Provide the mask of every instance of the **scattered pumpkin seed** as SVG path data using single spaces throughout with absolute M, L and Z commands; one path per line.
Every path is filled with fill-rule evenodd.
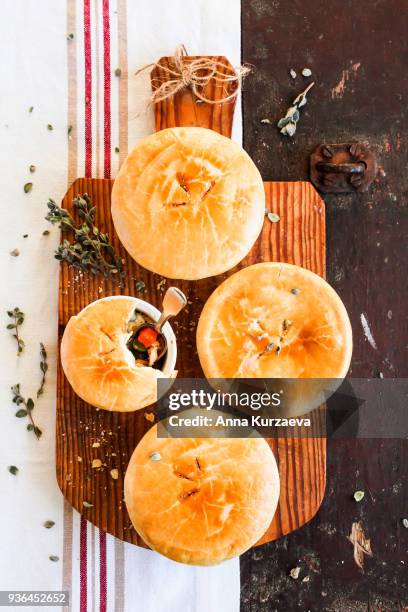
M 355 492 L 353 496 L 356 502 L 359 502 L 363 500 L 365 494 L 364 491 L 359 490 Z
M 119 147 L 117 145 L 115 148 L 115 153 L 119 153 L 120 151 Z
M 16 248 L 11 251 L 10 250 L 10 255 L 14 257 L 18 257 L 20 255 L 20 251 Z
M 152 452 L 150 455 L 150 459 L 153 461 L 158 461 L 162 458 L 160 453 L 158 452 Z
M 30 173 L 34 173 L 36 170 L 36 166 L 33 164 L 32 163 L 29 167 L 29 169 Z
M 67 35 L 67 40 L 73 40 L 74 38 L 74 32 L 73 34 L 72 32 Z
M 29 113 L 32 113 L 34 109 L 33 105 L 32 107 L 31 105 L 28 110 Z
M 102 461 L 99 459 L 94 459 L 92 462 L 92 467 L 93 469 L 100 468 L 102 465 Z
M 140 281 L 137 281 L 135 287 L 136 291 L 140 292 L 144 292 L 146 290 L 146 286 L 144 282 L 142 280 L 138 280 Z
M 299 295 L 300 293 L 300 289 L 296 288 L 292 288 L 294 289 L 291 289 L 291 293 L 294 295 Z
M 52 124 L 47 124 L 47 130 L 52 131 L 54 130 L 52 129 L 54 129 Z
M 28 234 L 23 234 L 23 238 L 27 238 L 28 236 Z
M 261 123 L 266 124 L 271 124 L 271 121 L 267 118 L 263 118 L 265 119 L 261 119 Z
M 42 232 L 42 236 L 43 235 L 45 236 L 50 234 L 50 231 L 49 230 L 45 230 Z
M 302 71 L 302 75 L 305 77 L 310 77 L 312 75 L 312 71 L 308 68 L 304 68 Z
M 280 221 L 280 217 L 278 214 L 270 212 L 268 212 L 267 216 L 268 220 L 272 223 L 277 223 Z
M 12 465 L 8 467 L 8 471 L 14 476 L 18 474 L 19 470 L 16 466 Z
M 57 562 L 59 561 L 59 557 L 55 555 L 50 555 L 49 558 L 49 560 L 53 562 Z
M 407 518 L 403 518 L 402 520 L 402 524 L 404 527 L 404 528 L 408 529 L 408 520 Z
M 292 79 L 295 79 L 297 76 L 297 74 L 294 69 L 291 69 L 290 71 L 290 75 Z
M 120 68 L 116 68 L 114 74 L 116 75 L 114 76 L 120 77 L 121 75 L 121 70 Z
M 295 567 L 290 570 L 289 574 L 292 579 L 297 580 L 299 576 L 301 568 L 299 567 Z
M 48 520 L 43 523 L 43 527 L 47 529 L 51 529 L 55 524 L 55 522 L 51 520 Z
M 93 506 L 93 504 L 92 504 L 87 501 L 83 501 L 83 507 L 88 508 L 92 508 Z
M 29 193 L 32 190 L 33 184 L 32 182 L 29 182 L 24 185 L 24 191 L 25 193 Z
M 119 472 L 117 468 L 113 468 L 110 472 L 111 477 L 115 480 L 117 480 L 119 476 Z
M 303 583 L 305 583 L 309 582 L 310 578 L 310 576 L 306 575 L 308 576 L 305 576 L 302 580 Z

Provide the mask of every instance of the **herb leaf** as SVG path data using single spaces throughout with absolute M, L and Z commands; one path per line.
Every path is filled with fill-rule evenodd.
M 314 81 L 307 86 L 305 90 L 298 95 L 293 101 L 291 106 L 288 109 L 285 116 L 278 121 L 277 126 L 282 134 L 291 137 L 295 134 L 297 126 L 300 116 L 299 109 L 306 104 L 307 100 L 306 96 L 309 90 L 314 86 Z
M 17 345 L 17 355 L 19 356 L 23 350 L 25 345 L 24 341 L 21 338 L 19 334 L 19 328 L 23 323 L 25 318 L 25 314 L 16 306 L 13 310 L 7 311 L 8 316 L 12 319 L 13 322 L 8 324 L 6 328 L 10 330 L 14 328 L 15 332 L 12 336 L 16 339 Z
M 48 369 L 47 359 L 47 355 L 45 347 L 43 343 L 40 343 L 40 359 L 41 357 L 40 366 L 40 371 L 42 372 L 42 376 L 40 386 L 37 391 L 37 398 L 39 398 L 43 393 L 46 380 L 46 373 Z
M 64 261 L 75 268 L 95 274 L 101 273 L 106 278 L 117 275 L 120 280 L 124 275 L 122 259 L 116 253 L 108 235 L 101 232 L 99 228 L 95 225 L 96 209 L 92 204 L 88 194 L 76 197 L 73 201 L 74 209 L 80 220 L 78 224 L 67 210 L 61 208 L 50 198 L 47 204 L 48 212 L 45 218 L 52 224 L 57 224 L 62 232 L 71 232 L 73 240 L 64 239 L 55 252 L 55 258 L 60 261 Z
M 19 383 L 11 387 L 11 389 L 13 396 L 12 401 L 18 406 L 23 406 L 14 414 L 18 418 L 28 417 L 30 422 L 27 426 L 27 431 L 33 431 L 37 438 L 40 439 L 42 432 L 39 428 L 34 421 L 33 417 L 32 412 L 34 408 L 34 402 L 31 398 L 25 399 L 21 394 L 20 389 L 20 385 Z

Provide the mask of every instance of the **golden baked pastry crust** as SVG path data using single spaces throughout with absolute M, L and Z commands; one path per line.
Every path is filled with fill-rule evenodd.
M 245 257 L 258 237 L 264 221 L 265 197 L 262 179 L 255 165 L 245 151 L 236 143 L 212 130 L 195 127 L 168 128 L 155 133 L 141 141 L 130 153 L 121 168 L 115 181 L 112 193 L 112 215 L 116 231 L 124 247 L 135 260 L 147 269 L 167 277 L 194 280 L 215 275 L 230 269 Z
M 230 277 L 219 286 L 208 299 L 201 314 L 197 329 L 197 346 L 200 362 L 207 378 L 343 378 L 348 371 L 352 350 L 352 331 L 347 312 L 340 298 L 325 280 L 304 268 L 284 263 L 260 263 L 241 270 Z
M 137 305 L 137 299 L 130 297 L 107 297 L 99 300 L 91 304 L 69 320 L 64 332 L 60 348 L 62 366 L 69 382 L 78 396 L 94 406 L 108 410 L 124 412 L 134 411 L 145 407 L 157 401 L 157 377 L 164 377 L 162 372 L 153 368 L 136 364 L 133 355 L 127 348 L 126 344 L 130 334 L 127 330 L 128 323 Z
M 175 561 L 195 565 L 207 565 L 216 564 L 243 553 L 260 539 L 271 523 L 279 497 L 279 476 L 274 456 L 266 441 L 262 438 L 237 439 L 229 438 L 211 439 L 157 438 L 157 425 L 150 429 L 137 446 L 130 461 L 125 478 L 125 498 L 128 511 L 135 529 L 151 548 Z M 152 453 L 159 454 L 160 460 L 151 459 Z

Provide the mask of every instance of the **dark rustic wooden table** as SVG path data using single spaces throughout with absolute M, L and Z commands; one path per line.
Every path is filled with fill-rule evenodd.
M 328 279 L 344 300 L 351 318 L 354 334 L 354 351 L 351 375 L 357 377 L 408 377 L 408 158 L 406 129 L 408 93 L 408 0 L 307 0 L 242 0 L 243 59 L 254 65 L 255 70 L 245 83 L 244 104 L 244 144 L 266 180 L 295 180 L 308 178 L 308 156 L 317 144 L 365 140 L 376 150 L 380 168 L 377 179 L 365 195 L 325 196 L 327 211 L 327 251 Z M 331 440 L 328 445 L 328 472 L 326 497 L 317 516 L 298 532 L 247 553 L 241 560 L 241 604 L 244 611 L 387 611 L 408 610 L 408 529 L 403 527 L 401 519 L 408 516 L 408 440 Z M 296 136 L 291 140 L 281 136 L 274 125 L 306 82 L 300 71 L 305 67 L 311 68 L 316 84 L 303 111 Z M 347 540 L 353 521 L 361 520 L 366 536 L 370 538 L 374 556 L 366 559 L 364 573 L 354 564 L 352 544 Z M 365 339 L 360 318 L 365 312 L 378 348 L 374 350 Z M 365 491 L 365 499 L 358 504 L 351 497 L 357 488 Z M 296 580 L 289 576 L 290 568 L 301 567 L 300 577 Z M 295 81 L 288 76 L 291 67 L 299 74 Z M 268 117 L 273 125 L 260 122 Z

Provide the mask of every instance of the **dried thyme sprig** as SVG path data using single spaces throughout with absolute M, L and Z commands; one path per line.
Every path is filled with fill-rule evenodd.
M 33 417 L 32 412 L 34 408 L 34 402 L 31 398 L 25 399 L 21 394 L 20 389 L 20 385 L 19 383 L 11 387 L 11 389 L 13 396 L 12 400 L 18 407 L 22 406 L 24 407 L 18 409 L 15 415 L 17 418 L 21 418 L 28 417 L 30 422 L 27 426 L 27 431 L 33 431 L 37 438 L 40 439 L 42 432 L 39 428 L 34 421 Z
M 314 86 L 314 81 L 308 85 L 306 89 L 297 96 L 288 109 L 285 116 L 278 121 L 277 126 L 282 134 L 291 137 L 295 134 L 297 126 L 300 116 L 299 109 L 306 104 L 307 100 L 306 95 L 310 89 Z
M 40 369 L 42 373 L 42 377 L 41 381 L 40 386 L 37 392 L 37 398 L 39 398 L 43 393 L 46 380 L 46 373 L 48 369 L 47 359 L 47 355 L 45 347 L 43 343 L 40 343 Z
M 19 328 L 23 323 L 25 318 L 25 314 L 16 306 L 12 311 L 7 311 L 8 316 L 14 321 L 6 326 L 8 330 L 14 330 L 13 336 L 16 340 L 17 344 L 17 355 L 19 356 L 22 352 L 25 346 L 25 344 L 19 333 Z
M 115 254 L 114 248 L 107 234 L 102 233 L 95 224 L 96 208 L 92 204 L 88 195 L 84 194 L 83 196 L 79 196 L 73 200 L 74 208 L 82 222 L 78 224 L 67 210 L 62 209 L 50 198 L 47 204 L 49 211 L 45 218 L 53 224 L 58 224 L 62 232 L 73 232 L 73 242 L 65 239 L 55 252 L 55 258 L 60 261 L 64 261 L 76 268 L 85 271 L 89 271 L 93 274 L 101 273 L 106 278 L 113 275 L 124 276 L 122 259 Z

